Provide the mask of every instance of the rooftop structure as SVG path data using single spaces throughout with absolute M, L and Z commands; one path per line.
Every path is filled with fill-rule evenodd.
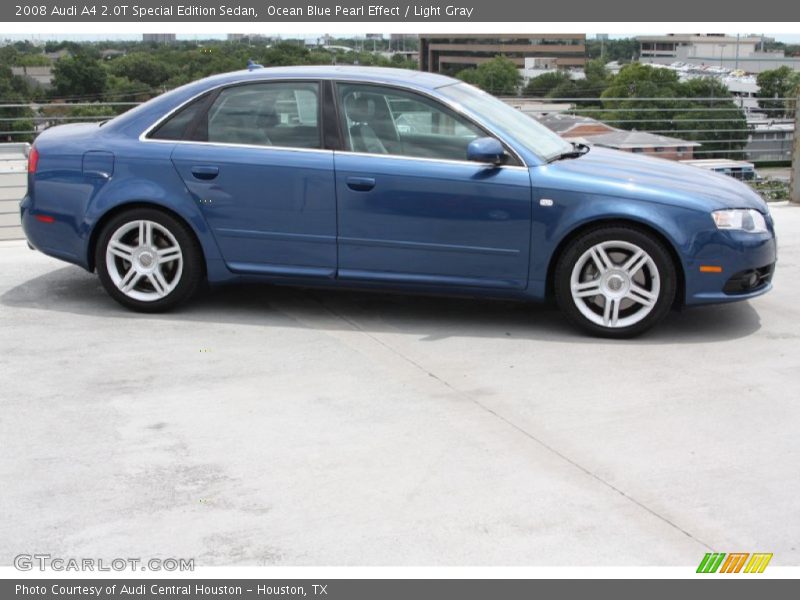
M 466 68 L 473 67 L 501 55 L 511 60 L 520 68 L 524 68 L 526 58 L 539 57 L 552 59 L 557 67 L 582 67 L 586 61 L 585 34 L 559 34 L 555 33 L 541 34 L 534 33 L 520 34 L 448 34 L 424 34 L 419 36 L 420 44 L 420 68 L 425 71 L 447 73 L 453 73 Z
M 654 36 L 642 36 L 636 37 L 640 44 L 640 62 L 646 63 L 667 64 L 679 61 L 693 65 L 710 66 L 743 71 L 749 73 L 756 73 L 786 65 L 800 70 L 800 57 L 786 57 L 782 51 L 772 52 L 765 52 L 762 47 L 765 40 L 762 36 L 730 36 L 722 34 L 669 34 Z

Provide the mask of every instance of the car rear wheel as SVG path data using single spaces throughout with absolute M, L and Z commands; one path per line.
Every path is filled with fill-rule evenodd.
M 101 231 L 96 250 L 95 261 L 100 279 L 108 293 L 121 304 L 134 310 L 146 312 L 157 312 L 169 310 L 188 299 L 196 290 L 204 274 L 201 250 L 193 236 L 184 224 L 167 214 L 155 209 L 141 208 L 127 211 L 111 219 Z
M 669 252 L 655 236 L 631 227 L 619 226 L 608 226 L 591 230 L 579 236 L 566 247 L 556 265 L 554 284 L 557 303 L 569 320 L 593 335 L 612 338 L 632 337 L 641 334 L 664 318 L 672 306 L 676 292 L 676 269 Z

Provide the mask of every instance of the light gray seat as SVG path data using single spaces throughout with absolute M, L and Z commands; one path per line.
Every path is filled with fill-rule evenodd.
M 348 96 L 346 103 L 346 113 L 352 123 L 349 130 L 353 151 L 377 154 L 388 154 L 387 149 L 373 127 L 376 117 L 375 99 L 365 96 Z

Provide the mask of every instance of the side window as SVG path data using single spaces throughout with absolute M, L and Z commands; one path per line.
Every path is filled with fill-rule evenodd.
M 317 83 L 301 82 L 275 82 L 232 86 L 221 91 L 209 109 L 206 118 L 200 123 L 199 138 L 211 142 L 267 146 L 276 146 L 306 148 L 322 148 L 319 121 L 319 87 Z
M 340 102 L 346 149 L 356 152 L 454 160 L 466 160 L 467 145 L 473 140 L 486 135 L 482 130 L 444 105 L 419 94 L 377 86 L 339 83 L 337 87 Z
M 151 133 L 148 137 L 153 139 L 170 140 L 180 140 L 185 139 L 187 133 L 187 129 L 190 125 L 203 109 L 207 99 L 207 95 L 204 95 L 179 110 Z

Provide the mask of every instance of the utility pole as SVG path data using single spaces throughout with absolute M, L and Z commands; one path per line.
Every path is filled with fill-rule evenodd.
M 795 126 L 793 136 L 793 144 L 791 168 L 791 180 L 790 201 L 796 204 L 800 204 L 800 90 L 796 91 L 797 96 L 795 100 Z

